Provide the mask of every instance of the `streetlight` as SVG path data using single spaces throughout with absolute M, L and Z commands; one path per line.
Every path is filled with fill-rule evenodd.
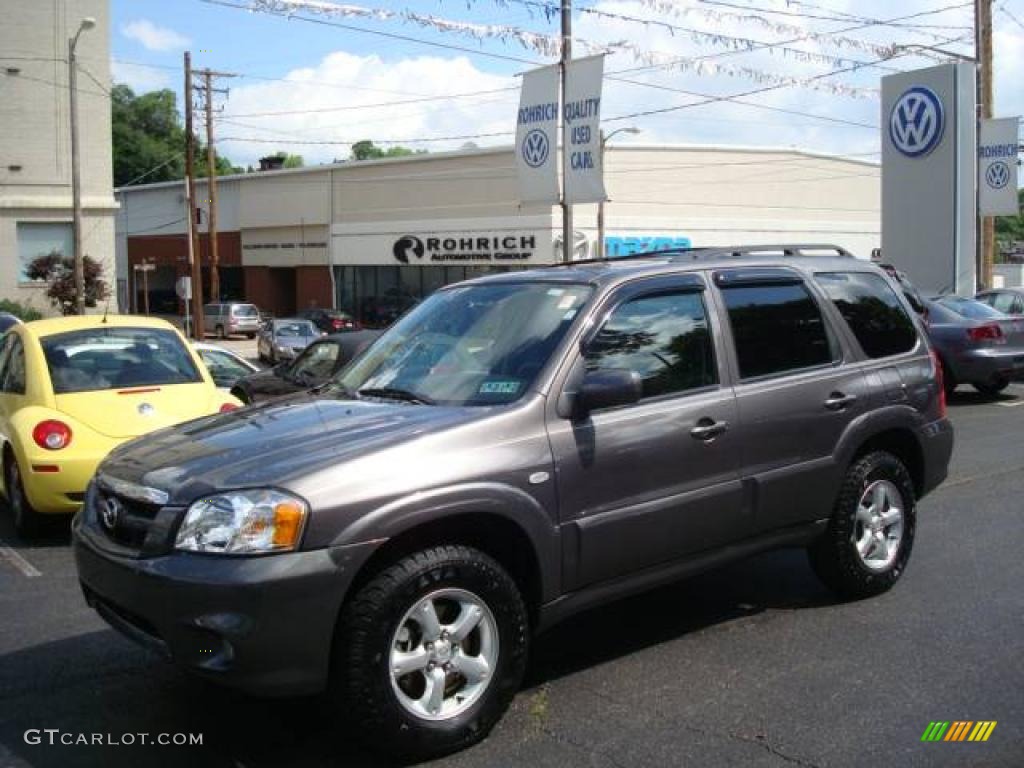
M 82 216 L 80 168 L 77 103 L 77 71 L 75 50 L 80 35 L 84 31 L 94 28 L 96 24 L 95 17 L 85 17 L 81 21 L 75 35 L 69 39 L 68 62 L 68 78 L 70 101 L 71 154 L 72 170 L 73 220 L 73 245 L 74 279 L 76 298 L 76 310 L 79 315 L 85 315 L 84 260 L 82 250 L 81 220 Z
M 598 230 L 597 253 L 599 259 L 605 259 L 605 201 L 601 200 L 598 206 Z M 611 138 L 620 133 L 627 133 L 633 135 L 639 134 L 641 129 L 634 127 L 625 127 L 614 130 L 606 136 L 602 130 L 600 137 L 600 145 L 602 165 L 602 173 L 603 169 L 605 147 L 607 143 Z

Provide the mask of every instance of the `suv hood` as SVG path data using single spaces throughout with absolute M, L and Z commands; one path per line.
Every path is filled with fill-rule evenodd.
M 287 486 L 288 480 L 430 434 L 487 417 L 490 408 L 458 408 L 320 398 L 304 393 L 263 405 L 218 415 L 154 433 L 115 449 L 101 465 L 99 471 L 111 477 L 167 491 L 172 505 L 189 503 L 199 496 L 230 488 L 262 486 Z

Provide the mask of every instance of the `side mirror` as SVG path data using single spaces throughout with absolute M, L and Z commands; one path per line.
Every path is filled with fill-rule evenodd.
M 593 410 L 637 403 L 642 398 L 642 380 L 635 371 L 623 369 L 608 369 L 589 372 L 585 374 L 577 396 L 576 408 L 577 414 L 584 415 Z

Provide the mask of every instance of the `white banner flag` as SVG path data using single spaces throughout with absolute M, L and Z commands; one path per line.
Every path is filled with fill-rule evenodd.
M 570 61 L 568 69 L 564 108 L 564 118 L 566 125 L 566 145 L 563 150 L 565 201 L 570 204 L 601 202 L 606 199 L 603 178 L 600 125 L 600 112 L 602 88 L 604 54 Z
M 517 166 L 521 202 L 552 203 L 560 202 L 556 160 L 557 151 L 559 69 L 556 65 L 536 69 L 522 75 L 521 97 L 517 120 L 516 141 Z
M 986 120 L 980 122 L 978 170 L 979 197 L 980 213 L 985 216 L 1006 215 L 1016 215 L 1019 211 L 1017 192 L 1018 117 Z

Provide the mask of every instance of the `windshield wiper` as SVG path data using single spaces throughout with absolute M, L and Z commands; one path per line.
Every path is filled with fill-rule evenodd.
M 401 388 L 387 387 L 371 388 L 358 389 L 358 395 L 364 396 L 398 400 L 416 404 L 429 405 L 435 405 L 434 401 L 427 397 Z

